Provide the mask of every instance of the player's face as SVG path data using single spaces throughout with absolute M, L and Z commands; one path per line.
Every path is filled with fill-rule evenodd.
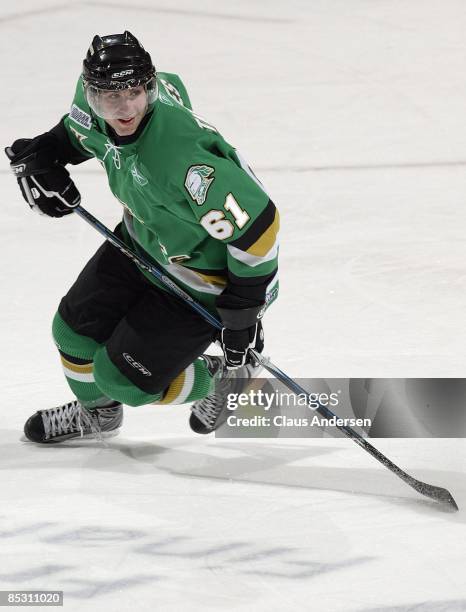
M 107 122 L 115 131 L 120 136 L 127 136 L 131 135 L 136 131 L 146 112 L 147 108 L 147 95 L 144 86 L 140 86 L 118 91 L 102 91 L 100 95 L 100 103 L 102 110 Z

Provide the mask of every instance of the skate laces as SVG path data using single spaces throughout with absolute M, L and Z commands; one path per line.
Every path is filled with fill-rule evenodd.
M 214 424 L 220 408 L 222 407 L 215 394 L 210 394 L 204 398 L 196 405 L 192 407 L 192 411 L 195 415 L 206 427 L 210 427 Z
M 66 434 L 79 432 L 81 437 L 88 433 L 93 433 L 98 440 L 103 441 L 100 427 L 97 419 L 94 419 L 91 415 L 79 402 L 74 400 L 64 405 L 43 411 L 42 416 L 46 440 L 47 439 Z

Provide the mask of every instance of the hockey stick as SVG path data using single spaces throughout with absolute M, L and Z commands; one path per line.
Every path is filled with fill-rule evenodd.
M 222 329 L 221 322 L 204 307 L 178 286 L 175 282 L 156 266 L 137 254 L 131 249 L 110 230 L 91 214 L 79 205 L 72 210 L 99 232 L 111 243 L 141 268 L 149 272 L 169 289 L 173 293 L 186 302 L 207 321 L 217 329 Z M 421 494 L 445 505 L 454 510 L 459 510 L 455 500 L 447 489 L 425 483 L 416 479 L 404 471 L 384 455 L 358 433 L 350 427 L 336 424 L 338 429 L 414 489 Z M 269 360 L 253 349 L 250 349 L 254 359 L 297 395 L 309 396 L 307 391 L 282 371 Z M 310 408 L 317 411 L 320 415 L 328 419 L 335 418 L 335 414 L 325 406 L 320 404 L 315 408 Z

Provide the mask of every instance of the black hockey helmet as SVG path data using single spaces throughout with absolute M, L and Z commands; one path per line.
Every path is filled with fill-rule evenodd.
M 145 92 L 146 113 L 152 109 L 158 96 L 158 92 L 156 71 L 149 54 L 128 30 L 121 34 L 106 35 L 102 37 L 95 35 L 83 63 L 83 71 L 82 75 L 84 91 L 89 106 L 96 115 L 107 120 L 119 115 L 118 97 L 124 98 L 124 90 L 143 87 Z M 105 103 L 105 97 L 110 93 L 115 100 L 113 104 Z
M 101 37 L 95 35 L 83 63 L 83 83 L 102 89 L 122 89 L 146 84 L 156 76 L 156 71 L 149 54 L 138 41 L 128 30 L 121 34 L 114 34 Z

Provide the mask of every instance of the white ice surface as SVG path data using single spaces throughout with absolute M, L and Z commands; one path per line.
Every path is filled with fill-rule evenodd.
M 160 69 L 181 73 L 197 110 L 238 147 L 267 185 L 282 212 L 281 297 L 267 316 L 267 350 L 280 367 L 295 377 L 464 377 L 465 366 L 465 296 L 466 78 L 466 4 L 461 0 L 313 0 L 216 2 L 212 0 L 121 3 L 18 0 L 0 5 L 2 145 L 48 130 L 69 107 L 82 56 L 93 35 L 129 29 L 142 39 Z M 378 440 L 375 445 L 418 478 L 450 488 L 461 509 L 457 514 L 444 513 L 404 485 L 349 440 L 233 441 L 198 438 L 187 430 L 187 407 L 127 409 L 125 429 L 104 448 L 89 441 L 49 449 L 20 442 L 22 423 L 34 411 L 70 399 L 50 336 L 50 322 L 58 301 L 101 239 L 77 217 L 54 221 L 30 214 L 5 163 L 0 170 L 2 201 L 2 418 L 0 432 L 0 589 L 63 589 L 66 610 L 298 610 L 335 611 L 412 610 L 453 611 L 466 609 L 465 542 L 466 469 L 463 440 Z M 109 193 L 99 166 L 91 161 L 73 171 L 86 207 L 108 224 L 116 222 L 122 211 Z

